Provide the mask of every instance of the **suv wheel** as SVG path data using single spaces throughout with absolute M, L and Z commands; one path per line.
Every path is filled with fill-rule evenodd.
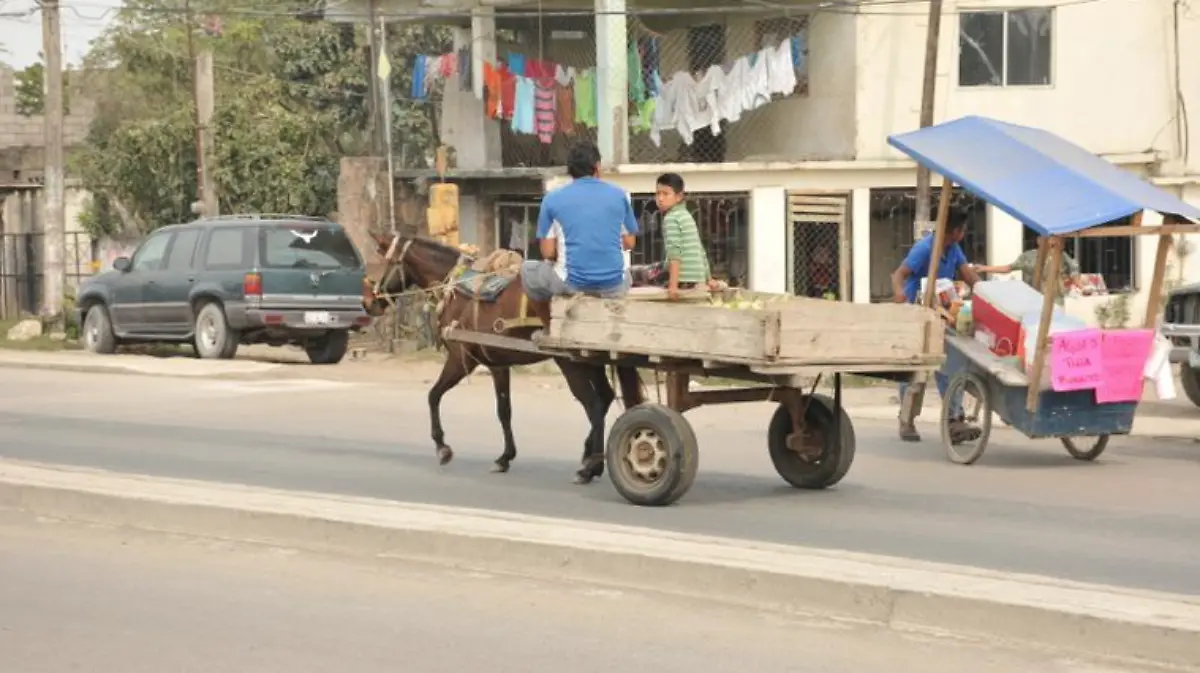
M 203 359 L 228 359 L 233 358 L 237 351 L 239 343 L 238 334 L 229 328 L 222 306 L 214 301 L 202 305 L 196 317 L 194 343 L 198 356 Z
M 98 304 L 88 309 L 85 315 L 82 335 L 85 348 L 90 352 L 100 354 L 111 354 L 116 351 L 117 341 L 113 330 L 109 314 L 104 304 Z
M 342 360 L 347 352 L 349 341 L 349 331 L 340 330 L 328 332 L 323 336 L 308 343 L 305 347 L 306 352 L 312 364 L 322 365 L 327 364 L 336 364 Z

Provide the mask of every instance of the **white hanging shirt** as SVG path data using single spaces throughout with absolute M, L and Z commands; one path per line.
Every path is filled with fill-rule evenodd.
M 749 72 L 748 62 L 744 57 L 735 61 L 728 72 L 723 72 L 723 82 L 717 92 L 715 110 L 716 116 L 731 123 L 739 121 L 744 108 L 744 101 L 746 97 L 745 89 Z
M 566 87 L 571 85 L 576 76 L 576 69 L 572 66 L 564 66 L 560 64 L 556 66 L 555 79 L 560 86 Z
M 768 67 L 771 49 L 767 48 L 757 53 L 757 57 L 753 64 L 748 64 L 748 74 L 744 91 L 744 110 L 753 110 L 770 102 L 771 96 L 770 81 Z M 749 57 L 744 58 L 749 62 Z
M 688 72 L 679 71 L 662 86 L 656 105 L 654 118 L 650 133 L 652 141 L 657 145 L 661 145 L 661 130 L 674 129 L 679 132 L 685 144 L 689 145 L 693 142 L 695 130 L 704 125 L 700 121 L 696 91 L 696 82 Z
M 797 80 L 795 72 L 795 66 L 792 59 L 791 39 L 784 39 L 777 48 L 766 50 L 766 54 L 769 88 L 771 93 L 786 96 L 793 93 L 797 85 Z
M 710 67 L 696 85 L 696 98 L 698 105 L 697 126 L 709 126 L 713 135 L 718 135 L 721 130 L 720 126 L 721 118 L 718 112 L 718 92 L 725 84 L 725 73 L 721 65 L 717 64 Z

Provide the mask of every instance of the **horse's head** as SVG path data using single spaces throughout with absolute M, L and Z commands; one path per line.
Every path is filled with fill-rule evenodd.
M 374 316 L 382 315 L 389 303 L 388 298 L 414 289 L 431 288 L 444 282 L 460 261 L 461 253 L 452 247 L 431 240 L 413 236 L 372 234 L 378 254 L 383 260 L 381 267 L 373 272 L 375 279 L 368 278 L 364 284 L 363 293 L 363 303 L 368 313 Z

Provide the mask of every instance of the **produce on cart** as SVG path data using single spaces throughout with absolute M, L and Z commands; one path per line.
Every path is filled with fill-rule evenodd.
M 946 322 L 946 360 L 941 371 L 951 378 L 941 414 L 942 440 L 952 462 L 973 464 L 986 450 L 994 414 L 1029 438 L 1058 438 L 1073 458 L 1092 461 L 1104 451 L 1111 435 L 1129 434 L 1146 377 L 1160 384 L 1159 396 L 1172 396 L 1167 343 L 1156 332 L 1162 300 L 1164 270 L 1173 235 L 1199 232 L 1200 210 L 1048 132 L 980 117 L 968 117 L 889 138 L 889 143 L 944 178 L 934 246 L 943 241 L 952 187 L 956 182 L 1039 233 L 1034 289 L 1019 280 L 976 282 L 971 300 L 949 308 L 943 298 L 935 302 Z M 1065 237 L 1145 236 L 1159 236 L 1154 271 L 1141 329 L 1094 329 L 1056 306 Z M 948 401 L 963 394 L 970 422 L 978 424 L 983 434 L 974 442 L 960 442 L 950 436 Z M 920 392 L 902 413 L 914 416 L 920 409 Z M 935 307 L 934 288 L 925 288 L 924 306 Z M 1162 214 L 1164 224 L 1152 226 L 1145 213 Z M 1099 227 L 1132 217 L 1132 225 Z M 937 273 L 936 259 L 928 272 L 931 280 Z

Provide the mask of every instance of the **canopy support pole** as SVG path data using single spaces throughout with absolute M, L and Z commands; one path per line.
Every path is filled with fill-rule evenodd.
M 953 182 L 944 175 L 938 208 L 937 218 L 933 234 L 933 244 L 926 281 L 926 290 L 920 298 L 920 304 L 928 309 L 932 307 L 940 261 L 943 253 L 949 216 L 949 209 L 953 194 Z M 924 395 L 929 377 L 928 373 L 921 373 L 915 376 L 904 397 L 901 401 L 900 420 L 905 423 L 910 423 L 919 416 L 923 406 Z
M 1044 274 L 1044 269 L 1049 249 L 1049 238 L 1044 236 L 1039 236 L 1037 240 L 1038 252 L 1036 258 L 1034 274 L 1033 285 L 1036 288 L 1041 286 Z
M 1033 369 L 1029 377 L 1029 382 L 1026 405 L 1027 410 L 1032 413 L 1036 410 L 1040 394 L 1042 380 L 1046 365 L 1047 356 L 1051 346 L 1049 336 L 1049 331 L 1061 273 L 1063 249 L 1063 238 L 1054 235 L 1049 242 L 1050 266 L 1047 277 L 1041 280 L 1044 299 L 1038 329 Z
M 1172 245 L 1173 240 L 1171 234 L 1161 234 L 1159 238 L 1156 254 L 1154 270 L 1150 289 L 1147 300 L 1145 316 L 1143 326 L 1148 329 L 1153 329 L 1157 327 L 1158 317 L 1162 300 L 1166 262 Z

